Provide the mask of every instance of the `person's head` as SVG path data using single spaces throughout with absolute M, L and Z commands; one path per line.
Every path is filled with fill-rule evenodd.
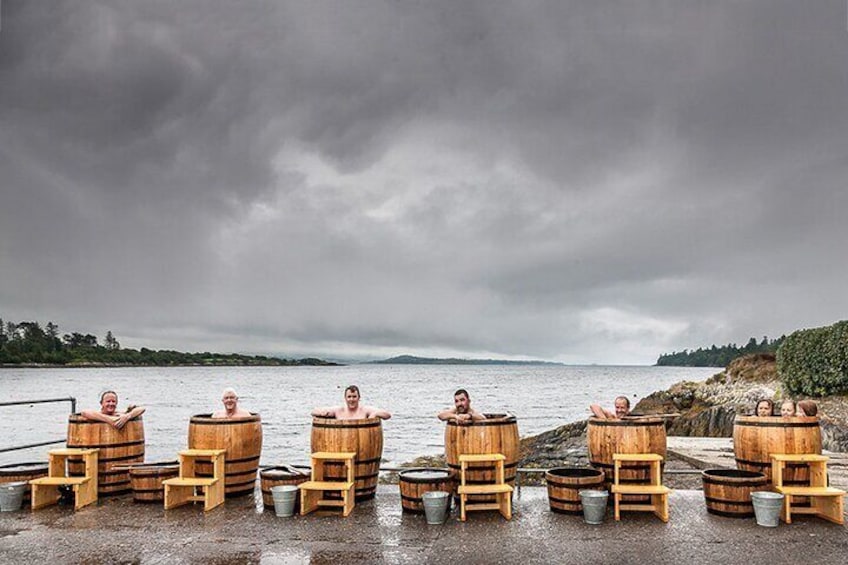
M 455 409 L 458 414 L 468 414 L 470 407 L 470 399 L 469 395 L 467 391 L 463 389 L 458 389 L 454 394 Z
M 769 399 L 762 399 L 757 402 L 756 409 L 756 415 L 759 417 L 767 417 L 773 415 L 773 402 Z
M 782 402 L 780 411 L 781 417 L 790 417 L 795 416 L 796 412 L 796 405 L 794 401 L 790 399 L 787 399 Z
M 103 414 L 110 415 L 114 415 L 117 409 L 118 399 L 117 393 L 110 390 L 102 392 L 100 397 L 101 411 Z
M 349 385 L 345 390 L 345 402 L 349 410 L 355 410 L 358 408 L 360 397 L 360 391 L 356 385 Z
M 222 394 L 222 402 L 225 408 L 229 412 L 234 412 L 237 408 L 238 396 L 236 392 L 233 388 L 225 388 Z
M 817 416 L 817 405 L 814 401 L 810 400 L 802 400 L 797 403 L 797 416 L 803 416 L 812 417 Z
M 614 404 L 616 416 L 617 418 L 621 418 L 628 415 L 630 408 L 630 403 L 629 399 L 625 396 L 619 396 L 615 398 Z

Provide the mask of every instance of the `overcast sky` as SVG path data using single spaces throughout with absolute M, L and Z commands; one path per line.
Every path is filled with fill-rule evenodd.
M 848 318 L 848 37 L 845 1 L 750 0 L 610 2 L 520 1 L 248 1 L 168 0 L 50 1 L 3 0 L 0 39 L 0 318 L 56 322 L 62 331 L 113 332 L 124 346 L 338 358 L 378 358 L 398 354 L 546 359 L 571 363 L 654 363 L 659 353 L 783 334 Z

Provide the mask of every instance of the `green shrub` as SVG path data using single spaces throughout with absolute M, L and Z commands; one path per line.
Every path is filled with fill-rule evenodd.
M 842 321 L 830 326 L 796 331 L 784 340 L 777 352 L 778 373 L 787 391 L 793 394 L 812 396 L 820 396 L 848 393 L 848 321 Z

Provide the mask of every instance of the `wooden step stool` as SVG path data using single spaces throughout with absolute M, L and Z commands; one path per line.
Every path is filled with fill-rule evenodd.
M 784 494 L 784 502 L 781 511 L 781 518 L 786 524 L 791 524 L 793 514 L 811 514 L 840 525 L 844 523 L 843 510 L 843 497 L 847 495 L 845 491 L 827 486 L 827 456 L 816 454 L 771 454 L 772 464 L 772 480 L 775 491 Z M 803 463 L 809 465 L 809 486 L 783 486 L 783 472 L 787 463 Z M 792 506 L 793 498 L 797 496 L 809 497 L 810 503 L 809 507 Z
M 301 496 L 301 505 L 300 514 L 305 515 L 321 507 L 341 507 L 343 517 L 349 516 L 355 505 L 354 488 L 355 483 L 354 464 L 355 452 L 316 452 L 311 454 L 311 480 L 304 482 L 299 485 Z M 325 481 L 325 464 L 329 462 L 341 462 L 344 466 L 346 481 Z M 338 491 L 342 496 L 341 500 L 323 500 L 323 494 L 327 491 Z
M 211 510 L 224 503 L 225 489 L 225 449 L 187 449 L 179 452 L 179 477 L 163 480 L 164 490 L 164 508 L 167 510 L 196 501 L 204 501 L 204 511 Z M 196 477 L 195 464 L 197 459 L 208 460 L 211 464 L 213 472 L 212 478 Z
M 614 468 L 614 480 L 611 488 L 614 495 L 614 512 L 615 520 L 620 521 L 620 510 L 635 511 L 652 511 L 662 522 L 668 522 L 668 496 L 670 489 L 661 484 L 661 464 L 664 458 L 657 454 L 627 454 L 619 453 L 613 454 Z M 649 463 L 650 467 L 650 475 L 649 482 L 644 484 L 620 484 L 620 473 L 621 465 L 626 462 Z M 630 494 L 648 495 L 652 498 L 650 504 L 621 504 L 621 496 Z
M 460 467 L 460 486 L 456 489 L 460 497 L 460 521 L 466 521 L 466 511 L 489 510 L 498 510 L 505 519 L 511 520 L 511 496 L 513 489 L 510 485 L 505 484 L 504 473 L 504 467 L 505 455 L 498 453 L 490 454 L 469 454 L 459 455 Z M 494 463 L 496 476 L 494 482 L 489 484 L 466 485 L 466 473 L 469 463 Z M 487 495 L 492 493 L 496 498 L 496 503 L 468 503 L 468 495 Z
M 49 467 L 48 476 L 31 480 L 31 509 L 36 510 L 57 503 L 60 498 L 59 486 L 72 486 L 75 499 L 75 511 L 98 500 L 98 449 L 86 449 L 68 448 L 49 451 Z M 83 458 L 84 468 L 84 475 L 80 477 L 68 477 L 66 465 L 69 458 L 78 459 Z

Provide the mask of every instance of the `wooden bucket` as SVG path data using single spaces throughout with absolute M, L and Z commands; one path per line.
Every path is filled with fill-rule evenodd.
M 255 413 L 248 417 L 230 418 L 212 418 L 210 413 L 191 416 L 188 433 L 188 449 L 225 449 L 225 495 L 229 497 L 244 496 L 254 492 L 262 445 L 262 431 L 260 415 Z M 212 464 L 207 461 L 197 461 L 195 465 L 196 474 L 200 477 L 212 477 Z
M 604 472 L 604 488 L 610 491 L 614 478 L 613 454 L 620 453 L 646 454 L 651 452 L 666 458 L 666 433 L 664 418 L 641 417 L 629 419 L 607 419 L 589 418 L 587 429 L 587 438 L 589 459 L 592 466 Z M 620 473 L 620 484 L 637 484 L 650 482 L 650 465 L 646 463 L 622 463 Z M 624 495 L 621 501 L 640 504 L 650 502 L 650 496 L 632 495 Z
M 734 422 L 733 441 L 737 469 L 761 473 L 772 482 L 770 454 L 821 454 L 822 445 L 820 423 L 818 417 L 771 417 L 737 416 Z M 807 465 L 799 463 L 787 463 L 784 471 L 783 482 L 784 486 L 809 486 L 809 469 Z
M 275 486 L 288 485 L 298 485 L 310 479 L 309 475 L 286 466 L 275 466 L 262 469 L 260 472 L 260 481 L 263 503 L 265 507 L 274 508 L 274 503 L 271 488 Z M 300 509 L 300 495 L 298 490 L 295 503 L 295 508 Z
M 99 448 L 98 461 L 98 495 L 102 497 L 128 493 L 131 489 L 129 473 L 127 469 L 113 470 L 112 467 L 124 467 L 133 463 L 144 462 L 145 444 L 143 420 L 141 416 L 128 421 L 120 431 L 107 423 L 87 420 L 77 413 L 69 416 L 67 443 L 67 448 Z M 69 459 L 68 464 L 69 476 L 83 476 L 85 468 L 82 459 Z
M 357 501 L 375 497 L 383 446 L 382 420 L 378 418 L 344 420 L 313 417 L 311 436 L 311 452 L 355 452 L 355 497 Z M 344 465 L 339 462 L 325 462 L 326 477 L 332 480 L 344 479 Z M 329 498 L 339 497 L 340 493 L 328 492 L 324 497 Z
M 447 421 L 445 431 L 445 448 L 447 464 L 455 473 L 458 485 L 460 481 L 460 469 L 459 456 L 466 454 L 486 454 L 499 453 L 505 456 L 504 466 L 505 482 L 514 487 L 515 478 L 519 455 L 519 436 L 516 417 L 510 414 L 486 414 L 486 420 L 482 420 L 460 425 L 454 421 Z M 477 465 L 469 465 L 466 472 L 466 485 L 482 484 L 492 484 L 495 480 L 495 466 L 489 462 Z M 495 497 L 491 495 L 470 495 L 467 500 L 476 503 L 495 503 Z
M 563 467 L 551 469 L 545 473 L 550 510 L 554 512 L 570 514 L 582 514 L 582 509 L 581 499 L 579 495 L 579 490 L 604 490 L 604 472 L 595 468 L 577 467 Z
M 703 487 L 707 511 L 712 514 L 729 517 L 742 518 L 754 517 L 754 512 L 751 493 L 755 491 L 769 490 L 769 481 L 762 473 L 749 471 L 730 469 L 709 469 L 702 472 Z
M 15 463 L 0 466 L 0 483 L 15 482 L 22 481 L 27 482 L 22 505 L 25 508 L 29 508 L 31 499 L 31 488 L 28 482 L 33 479 L 47 476 L 49 468 L 48 463 L 44 462 L 27 462 L 23 463 Z
M 399 472 L 399 486 L 401 498 L 402 510 L 415 513 L 424 513 L 423 498 L 424 493 L 434 491 L 442 491 L 454 494 L 456 489 L 456 483 L 453 472 L 448 469 L 438 468 L 413 468 Z
M 163 480 L 179 477 L 179 465 L 177 461 L 162 462 L 149 463 L 132 466 L 129 470 L 132 491 L 135 502 L 156 502 L 160 503 L 164 501 L 164 493 Z

